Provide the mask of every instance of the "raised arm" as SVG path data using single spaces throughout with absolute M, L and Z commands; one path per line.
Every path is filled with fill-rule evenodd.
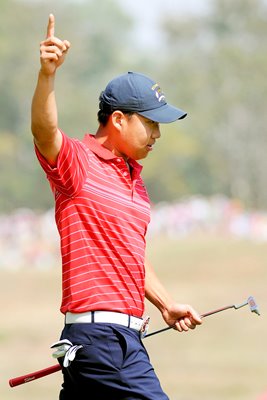
M 40 59 L 41 67 L 39 72 L 37 84 L 32 102 L 31 127 L 35 143 L 42 155 L 53 165 L 56 163 L 57 157 L 61 147 L 62 139 L 61 133 L 58 129 L 58 119 L 54 85 L 57 68 L 61 66 L 65 59 L 66 54 L 71 44 L 66 40 L 61 40 L 55 37 L 55 18 L 53 14 L 50 14 L 48 23 L 46 39 L 40 43 Z
M 150 263 L 147 260 L 145 264 L 146 272 L 145 295 L 148 300 L 159 309 L 165 322 L 170 326 L 172 326 L 180 332 L 189 330 L 194 328 L 202 323 L 201 319 L 199 315 L 190 305 L 177 303 L 172 299 L 159 280 L 154 271 Z

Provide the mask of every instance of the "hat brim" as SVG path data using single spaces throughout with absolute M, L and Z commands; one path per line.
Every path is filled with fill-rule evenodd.
M 167 104 L 164 105 L 155 109 L 139 112 L 137 112 L 138 114 L 158 123 L 170 123 L 175 121 L 181 119 L 185 118 L 187 114 L 186 112 L 182 110 Z

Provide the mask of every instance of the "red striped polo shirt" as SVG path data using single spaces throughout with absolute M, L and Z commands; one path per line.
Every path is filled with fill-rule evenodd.
M 147 193 L 140 175 L 142 166 L 134 160 L 128 160 L 131 170 L 131 175 L 124 159 L 116 156 L 97 141 L 93 135 L 85 135 L 84 140 L 72 139 L 62 133 L 63 141 L 56 167 L 51 167 L 36 148 L 37 157 L 46 174 L 54 193 L 55 199 L 55 217 L 61 241 L 62 267 L 62 299 L 61 310 L 64 314 L 68 311 L 77 313 L 95 310 L 110 310 L 126 313 L 134 316 L 141 317 L 144 310 L 144 288 L 145 272 L 144 268 L 145 246 L 145 236 L 150 217 L 150 206 Z

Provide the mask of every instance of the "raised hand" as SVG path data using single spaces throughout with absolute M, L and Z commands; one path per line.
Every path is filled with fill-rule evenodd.
M 70 43 L 66 40 L 62 40 L 56 37 L 55 36 L 55 18 L 53 14 L 50 14 L 47 28 L 47 32 L 46 39 L 40 43 L 40 54 L 41 70 L 44 74 L 48 75 L 52 75 L 56 72 L 57 68 L 63 64 L 66 55 L 70 47 Z

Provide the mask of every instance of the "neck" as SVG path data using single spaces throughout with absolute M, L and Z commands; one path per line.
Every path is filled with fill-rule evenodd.
M 116 144 L 112 139 L 112 135 L 110 132 L 110 130 L 105 127 L 100 125 L 97 131 L 96 130 L 95 138 L 101 145 L 109 150 L 115 155 L 119 157 L 123 157 L 126 162 L 128 159 L 129 158 L 119 152 L 117 149 Z

